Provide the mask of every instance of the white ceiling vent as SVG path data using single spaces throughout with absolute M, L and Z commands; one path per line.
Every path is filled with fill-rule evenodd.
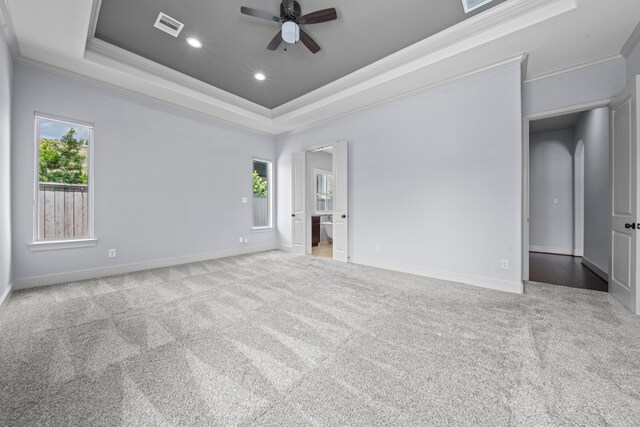
M 494 0 L 462 0 L 462 2 L 464 9 L 465 13 L 468 13 Z
M 157 28 L 175 37 L 177 37 L 181 31 L 184 26 L 184 24 L 169 16 L 161 12 L 160 13 L 154 25 Z

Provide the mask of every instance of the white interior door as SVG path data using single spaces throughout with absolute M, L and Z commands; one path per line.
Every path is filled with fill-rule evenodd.
M 333 147 L 333 174 L 334 178 L 333 223 L 333 259 L 339 261 L 348 262 L 348 217 L 348 145 L 347 141 L 339 141 Z
M 611 215 L 609 291 L 613 296 L 634 313 L 640 313 L 640 307 L 638 303 L 638 291 L 637 257 L 640 253 L 638 249 L 638 217 L 638 144 L 638 77 L 636 77 L 622 94 L 611 103 L 611 170 L 612 182 Z
M 306 181 L 305 167 L 306 165 L 305 152 L 300 152 L 292 154 L 292 245 L 294 253 L 306 254 L 305 236 L 306 230 L 306 200 L 305 193 Z

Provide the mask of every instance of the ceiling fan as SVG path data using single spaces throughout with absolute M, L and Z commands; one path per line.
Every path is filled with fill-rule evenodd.
M 299 26 L 303 25 L 316 24 L 331 21 L 337 19 L 337 13 L 335 8 L 329 8 L 303 15 L 301 13 L 301 6 L 296 0 L 282 0 L 280 7 L 280 16 L 278 17 L 263 11 L 243 6 L 241 8 L 241 13 L 247 15 L 271 21 L 282 23 L 281 31 L 278 32 L 268 45 L 267 49 L 274 51 L 279 47 L 282 41 L 291 44 L 300 41 L 314 54 L 321 50 L 320 46 Z

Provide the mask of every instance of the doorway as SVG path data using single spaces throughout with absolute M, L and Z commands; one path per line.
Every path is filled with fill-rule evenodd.
M 308 204 L 311 208 L 311 232 L 310 247 L 307 252 L 314 256 L 333 258 L 333 189 L 334 185 L 333 168 L 333 146 L 317 148 L 307 153 L 307 190 Z
M 610 227 L 609 208 L 610 195 L 609 150 L 609 109 L 606 105 L 600 107 L 532 119 L 528 123 L 528 163 L 526 167 L 528 174 L 528 199 L 525 204 L 528 208 L 528 219 L 527 223 L 528 244 L 525 248 L 526 266 L 529 281 L 608 292 L 609 231 Z
M 292 246 L 295 253 L 320 256 L 348 263 L 348 238 L 349 234 L 348 201 L 348 141 L 336 141 L 308 148 L 304 151 L 292 154 Z

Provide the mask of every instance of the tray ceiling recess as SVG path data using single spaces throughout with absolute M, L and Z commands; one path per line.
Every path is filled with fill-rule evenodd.
M 265 43 L 274 37 L 274 23 L 240 14 L 240 5 L 266 11 L 277 11 L 283 0 L 243 0 L 239 2 L 219 2 L 208 0 L 95 0 L 84 2 L 73 0 L 0 0 L 0 26 L 15 62 L 162 101 L 214 119 L 272 135 L 298 131 L 349 113 L 505 64 L 520 63 L 526 83 L 535 85 L 538 80 L 593 67 L 613 67 L 625 60 L 638 37 L 639 0 L 616 0 L 615 6 L 601 0 L 497 0 L 483 5 L 481 0 L 466 0 L 467 14 L 461 0 L 397 0 L 391 4 L 386 0 L 298 0 L 304 13 L 335 7 L 338 19 L 304 28 L 323 48 L 314 55 L 300 42 L 272 51 L 265 49 Z M 160 13 L 184 25 L 177 37 L 153 27 Z M 52 22 L 74 22 L 70 25 L 51 27 Z
M 204 0 L 102 0 L 96 26 L 95 37 L 130 52 L 269 109 L 275 108 L 313 91 L 502 3 L 507 0 L 443 0 L 435 1 L 395 0 L 392 9 L 401 14 L 402 19 L 389 18 L 389 0 L 351 0 L 347 2 L 332 0 L 245 0 L 241 3 Z M 185 43 L 187 38 L 196 38 L 203 48 L 195 50 Z M 177 36 L 166 33 L 172 26 L 179 27 Z M 160 20 L 165 22 L 161 32 L 153 24 Z M 259 72 L 266 79 L 258 82 L 253 76 Z M 285 37 L 294 43 L 281 43 Z

